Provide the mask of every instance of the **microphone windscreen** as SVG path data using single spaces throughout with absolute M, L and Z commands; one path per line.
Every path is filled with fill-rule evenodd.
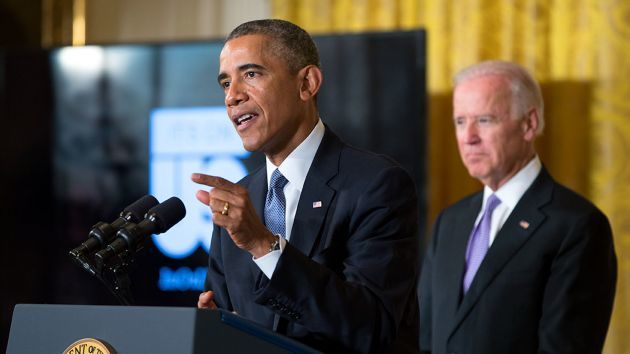
M 147 213 L 147 217 L 154 217 L 156 229 L 154 231 L 156 234 L 165 232 L 184 218 L 186 214 L 186 210 L 182 201 L 176 197 L 172 197 L 149 210 Z
M 128 215 L 128 220 L 133 223 L 137 223 L 143 220 L 144 216 L 148 210 L 158 205 L 159 203 L 157 199 L 151 195 L 145 195 L 133 203 L 128 206 L 122 211 L 121 216 Z

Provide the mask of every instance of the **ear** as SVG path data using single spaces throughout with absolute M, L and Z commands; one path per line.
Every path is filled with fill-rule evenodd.
M 306 101 L 314 98 L 319 90 L 321 86 L 323 77 L 320 68 L 314 65 L 309 65 L 299 70 L 298 76 L 300 79 L 300 98 L 304 101 Z
M 536 138 L 539 120 L 538 112 L 536 108 L 531 108 L 526 115 L 522 121 L 522 127 L 524 134 L 524 138 L 528 141 L 532 141 Z

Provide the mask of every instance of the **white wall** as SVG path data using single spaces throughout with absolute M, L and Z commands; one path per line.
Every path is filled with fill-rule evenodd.
M 222 38 L 240 23 L 253 19 L 268 18 L 270 14 L 270 0 L 86 0 L 86 44 L 122 43 L 137 42 L 153 42 L 198 40 Z

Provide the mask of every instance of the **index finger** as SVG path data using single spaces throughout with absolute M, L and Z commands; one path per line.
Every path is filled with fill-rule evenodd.
M 198 173 L 192 173 L 191 180 L 196 183 L 208 186 L 225 190 L 232 191 L 236 185 L 233 183 L 221 177 L 209 175 Z
M 213 299 L 215 294 L 211 291 L 205 291 L 207 292 L 203 292 L 199 295 L 199 299 L 197 305 L 198 308 L 205 308 L 216 309 L 217 307 Z

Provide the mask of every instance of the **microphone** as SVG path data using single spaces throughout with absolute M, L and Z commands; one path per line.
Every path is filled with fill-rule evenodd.
M 97 251 L 105 247 L 115 236 L 118 230 L 126 226 L 131 223 L 138 223 L 143 219 L 143 215 L 151 208 L 159 204 L 157 199 L 150 195 L 145 195 L 128 206 L 120 213 L 118 218 L 110 224 L 103 222 L 99 222 L 93 226 L 88 235 L 88 239 L 79 246 L 70 251 L 70 255 L 75 258 Z
M 116 239 L 105 248 L 95 254 L 95 258 L 99 264 L 103 264 L 112 257 L 120 254 L 125 251 L 130 251 L 134 252 L 140 248 L 148 236 L 152 234 L 159 234 L 165 232 L 185 217 L 186 211 L 183 203 L 178 197 L 171 197 L 162 203 L 150 209 L 145 215 L 145 219 L 138 223 L 129 223 L 118 231 Z

